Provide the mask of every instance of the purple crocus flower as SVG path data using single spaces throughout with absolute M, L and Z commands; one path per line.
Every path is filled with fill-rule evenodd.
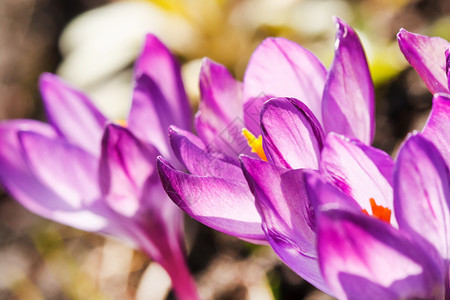
M 448 273 L 448 262 L 443 263 L 441 258 L 448 260 L 446 251 L 440 243 L 446 239 L 448 217 L 449 184 L 446 152 L 441 154 L 438 150 L 446 147 L 449 138 L 447 129 L 450 123 L 450 95 L 436 94 L 433 100 L 433 108 L 422 134 L 412 136 L 403 146 L 396 163 L 384 152 L 355 140 L 332 133 L 325 139 L 319 162 L 319 172 L 304 168 L 292 170 L 246 156 L 241 157 L 242 166 L 263 220 L 263 227 L 270 245 L 284 262 L 298 274 L 320 289 L 343 299 L 393 299 L 415 297 L 438 299 L 444 287 L 443 279 Z
M 397 36 L 399 46 L 405 57 L 411 65 L 418 73 L 432 93 L 450 93 L 450 78 L 449 74 L 450 62 L 450 43 L 444 39 L 437 37 L 430 37 L 409 32 L 404 29 L 401 29 Z
M 166 133 L 170 123 L 185 129 L 190 129 L 191 111 L 181 79 L 179 66 L 167 48 L 154 35 L 147 35 L 143 51 L 137 61 L 134 76 L 136 82 L 131 110 L 126 124 L 119 125 L 106 119 L 82 92 L 76 90 L 54 75 L 44 74 L 39 82 L 49 124 L 31 120 L 9 120 L 0 122 L 0 137 L 2 144 L 0 151 L 0 181 L 12 196 L 29 210 L 48 219 L 83 230 L 99 232 L 117 237 L 141 249 L 163 266 L 171 277 L 175 292 L 180 299 L 198 299 L 197 290 L 185 264 L 182 213 L 169 199 L 163 189 L 156 171 L 156 157 L 162 154 L 175 164 Z
M 449 281 L 449 249 L 450 183 L 449 170 L 442 156 L 435 146 L 421 135 L 417 134 L 409 137 L 400 151 L 393 173 L 393 206 L 396 222 L 388 223 L 373 209 L 374 217 L 365 215 L 353 199 L 335 189 L 327 194 L 328 199 L 324 200 L 323 187 L 316 185 L 313 190 L 318 199 L 328 203 L 319 205 L 317 211 L 317 249 L 321 272 L 328 286 L 339 299 L 446 299 L 450 296 Z
M 269 161 L 287 168 L 316 168 L 324 134 L 333 131 L 359 139 L 370 145 L 374 132 L 374 95 L 373 86 L 364 52 L 357 35 L 346 23 L 336 17 L 335 22 L 337 28 L 335 58 L 328 72 L 323 65 L 311 52 L 288 40 L 281 38 L 267 38 L 253 53 L 245 73 L 243 83 L 236 81 L 224 67 L 207 59 L 204 60 L 200 76 L 201 103 L 195 121 L 198 137 L 173 126 L 170 130 L 170 140 L 174 153 L 189 173 L 178 170 L 161 157 L 158 163 L 158 169 L 167 192 L 174 202 L 193 218 L 215 229 L 246 240 L 262 243 L 266 242 L 266 237 L 261 227 L 261 218 L 254 204 L 254 198 L 240 169 L 238 157 L 242 154 Z

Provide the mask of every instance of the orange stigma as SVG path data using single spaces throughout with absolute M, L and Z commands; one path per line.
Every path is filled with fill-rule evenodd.
M 262 160 L 267 161 L 267 159 L 263 149 L 262 142 L 262 137 L 260 134 L 257 139 L 250 131 L 243 127 L 242 132 L 242 133 L 247 140 L 248 145 L 251 147 L 253 153 L 256 153 Z
M 372 210 L 372 216 L 377 218 L 390 224 L 391 212 L 391 210 L 387 208 L 380 205 L 377 205 L 374 199 L 372 198 L 370 198 L 370 202 Z M 362 209 L 362 212 L 366 214 L 367 215 L 371 215 L 364 209 Z
M 123 127 L 127 127 L 127 121 L 124 119 L 119 119 L 117 120 L 116 120 L 113 122 Z

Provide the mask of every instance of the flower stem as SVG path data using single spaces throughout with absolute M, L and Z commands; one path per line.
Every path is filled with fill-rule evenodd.
M 174 264 L 170 264 L 175 268 L 165 268 L 168 273 L 170 277 L 172 282 L 172 286 L 175 294 L 179 300 L 200 300 L 195 282 L 189 271 L 184 258 L 183 258 Z
M 184 253 L 185 253 L 181 242 L 177 241 L 170 246 L 162 247 L 164 250 L 156 248 L 154 244 L 146 242 L 141 242 L 141 249 L 151 258 L 165 269 L 171 279 L 174 292 L 179 300 L 200 300 L 195 282 L 189 271 Z

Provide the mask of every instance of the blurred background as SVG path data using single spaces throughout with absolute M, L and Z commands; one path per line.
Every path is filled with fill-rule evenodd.
M 131 98 L 131 70 L 145 33 L 152 32 L 159 36 L 182 62 L 183 77 L 193 106 L 198 105 L 198 74 L 202 57 L 207 56 L 225 65 L 241 81 L 251 52 L 266 36 L 284 36 L 311 50 L 328 66 L 332 62 L 335 29 L 331 16 L 339 16 L 357 30 L 366 50 L 376 88 L 377 129 L 374 145 L 392 153 L 409 130 L 421 128 L 431 106 L 431 95 L 416 73 L 410 68 L 397 47 L 395 36 L 400 28 L 428 35 L 437 35 L 450 40 L 450 2 L 446 0 L 355 0 L 351 1 L 329 0 L 180 0 L 126 1 L 86 0 L 1 0 L 0 5 L 0 119 L 29 118 L 44 120 L 42 105 L 37 86 L 39 75 L 43 72 L 57 73 L 73 85 L 85 91 L 105 114 L 113 119 L 120 119 L 127 115 Z M 0 299 L 175 299 L 168 293 L 169 280 L 162 270 L 143 255 L 119 242 L 56 224 L 29 213 L 11 199 L 0 188 Z M 190 248 L 189 263 L 203 299 L 330 299 L 330 297 L 316 290 L 283 265 L 268 247 L 252 245 L 214 231 L 188 219 L 185 224 Z

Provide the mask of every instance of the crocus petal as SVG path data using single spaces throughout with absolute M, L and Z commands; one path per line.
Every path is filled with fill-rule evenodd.
M 200 177 L 180 172 L 172 168 L 163 158 L 159 157 L 157 165 L 164 189 L 172 200 L 191 217 L 212 228 L 230 235 L 246 239 L 265 241 L 265 236 L 261 227 L 261 219 L 256 209 L 253 196 L 248 188 L 247 184 L 222 178 L 214 177 Z
M 201 101 L 199 107 L 199 111 L 195 118 L 195 124 L 199 137 L 211 148 L 217 149 L 230 156 L 236 156 L 247 149 L 245 139 L 240 132 L 244 126 L 243 121 L 242 90 L 242 83 L 234 79 L 225 67 L 208 59 L 204 59 L 200 73 L 200 85 Z
M 54 190 L 43 184 L 34 174 L 24 157 L 20 140 L 18 134 L 19 132 L 32 130 L 35 134 L 39 134 L 51 138 L 57 138 L 57 133 L 48 125 L 40 122 L 29 120 L 15 120 L 0 123 L 0 138 L 2 145 L 0 149 L 0 180 L 5 188 L 15 199 L 32 212 L 49 219 L 84 230 L 91 231 L 100 231 L 107 232 L 108 221 L 105 217 L 91 211 L 89 207 L 74 207 L 65 197 L 61 197 L 54 192 Z
M 343 137 L 336 134 L 328 134 L 321 156 L 320 170 L 325 177 L 342 191 L 353 198 L 359 203 L 361 207 L 369 212 L 372 211 L 369 199 L 373 198 L 377 204 L 392 209 L 393 203 L 392 188 L 389 178 L 385 177 L 381 170 L 385 172 L 388 166 L 392 171 L 394 163 L 391 158 L 380 150 L 366 146 L 362 148 L 360 147 L 361 143 L 356 141 L 351 141 Z M 374 152 L 373 156 L 377 156 L 379 160 L 372 160 L 370 155 L 365 154 L 369 151 Z M 381 160 L 383 168 L 380 170 L 377 165 Z M 392 220 L 394 225 L 396 220 Z M 384 159 L 379 159 L 384 156 Z
M 448 88 L 450 91 L 450 46 L 446 49 L 445 53 L 446 59 L 446 72 L 448 83 Z
M 439 251 L 442 257 L 450 259 L 450 238 L 448 234 L 450 231 L 450 180 L 448 168 L 439 152 L 434 145 L 419 134 L 409 137 L 400 150 L 395 171 L 395 183 L 394 190 L 395 210 L 399 224 L 400 229 L 416 232 L 435 246 Z
M 355 138 L 367 144 L 371 144 L 375 130 L 375 122 L 374 117 L 375 103 L 374 88 L 364 51 L 359 39 L 354 30 L 339 18 L 335 18 L 335 22 L 337 27 L 335 57 L 328 73 L 323 95 L 322 104 L 323 121 L 325 133 L 333 131 L 351 138 Z
M 450 166 L 450 141 L 449 137 L 450 127 L 450 95 L 446 94 L 435 94 L 433 100 L 433 104 L 431 112 L 426 124 L 423 130 L 423 135 L 434 143 L 437 148 L 441 151 L 442 155 L 446 161 L 448 166 Z
M 135 78 L 139 79 L 143 73 L 152 79 L 159 88 L 167 101 L 170 111 L 166 114 L 171 114 L 170 123 L 187 130 L 191 129 L 192 113 L 186 93 L 183 84 L 181 76 L 180 68 L 177 62 L 165 45 L 154 35 L 148 34 L 141 54 L 137 60 L 135 66 Z
M 266 102 L 261 112 L 261 125 L 263 136 L 264 149 L 268 158 L 276 164 L 289 168 L 307 168 L 318 169 L 318 158 L 323 145 L 324 134 L 322 128 L 313 114 L 302 102 L 292 98 L 276 98 Z
M 337 298 L 344 299 L 443 299 L 443 274 L 441 266 L 442 262 L 432 247 L 423 248 L 418 244 L 414 243 L 404 232 L 397 230 L 388 224 L 377 219 L 360 213 L 355 213 L 343 210 L 331 209 L 318 212 L 318 250 L 320 266 L 324 277 Z
M 265 94 L 261 94 L 256 97 L 247 100 L 244 104 L 244 122 L 245 128 L 249 130 L 253 135 L 257 136 L 261 135 L 260 113 L 265 102 L 274 96 L 269 96 Z
M 429 89 L 434 94 L 440 92 L 449 93 L 446 70 L 446 62 L 445 51 L 450 45 L 446 40 L 438 37 L 429 37 L 408 32 L 404 29 L 401 29 L 397 36 L 398 42 L 401 50 L 410 64 L 418 73 Z
M 186 131 L 183 131 L 173 126 L 171 126 L 169 130 L 171 145 L 175 154 L 178 159 L 190 173 L 200 176 L 210 176 L 224 178 L 239 181 L 245 184 L 245 179 L 240 168 L 235 164 L 231 162 L 223 160 L 207 152 L 204 148 L 204 146 L 199 139 L 192 134 Z
M 351 210 L 357 212 L 361 212 L 361 207 L 353 198 L 348 195 L 344 193 L 334 186 L 329 182 L 325 180 L 319 171 L 315 170 L 303 170 L 304 175 L 306 184 L 305 185 L 310 203 L 316 212 L 318 210 L 323 206 L 329 207 L 330 206 L 337 207 L 341 209 Z
M 254 52 L 250 60 L 244 76 L 244 101 L 252 101 L 256 98 L 266 95 L 268 97 L 294 97 L 304 102 L 321 123 L 322 118 L 321 101 L 326 75 L 326 69 L 314 54 L 295 43 L 283 38 L 266 38 Z
M 173 271 L 174 267 L 171 260 L 182 258 L 184 249 L 181 238 L 183 235 L 183 219 L 182 212 L 170 199 L 167 195 L 162 186 L 158 174 L 155 172 L 149 176 L 143 185 L 140 194 L 135 196 L 135 201 L 139 201 L 139 210 L 135 210 L 135 214 L 131 218 L 127 217 L 125 220 L 128 224 L 125 229 L 128 229 L 130 236 L 134 236 L 140 248 L 146 251 L 152 258 L 160 263 L 165 267 Z M 126 215 L 122 211 L 121 215 Z M 117 205 L 117 209 L 121 208 Z
M 137 137 L 154 145 L 161 153 L 167 157 L 172 157 L 170 150 L 167 132 L 167 128 L 175 122 L 167 100 L 160 90 L 160 86 L 150 77 L 144 74 L 137 79 L 133 95 L 133 101 L 128 120 L 127 126 Z
M 56 130 L 60 134 L 71 142 L 80 146 L 94 155 L 100 154 L 100 141 L 106 119 L 93 104 L 86 95 L 70 86 L 55 75 L 46 73 L 42 75 L 39 83 L 40 89 L 45 106 L 46 113 L 48 121 Z
M 64 198 L 71 206 L 79 208 L 85 204 L 93 203 L 99 196 L 99 189 L 97 183 L 97 162 L 96 158 L 87 152 L 60 138 L 53 138 L 33 132 L 20 132 L 19 135 L 24 154 L 32 170 L 42 183 L 46 185 L 62 198 Z
M 286 264 L 304 279 L 319 288 L 326 291 L 327 287 L 320 273 L 315 246 L 315 222 L 314 213 L 307 196 L 303 174 L 303 170 L 288 170 L 258 159 L 242 156 L 241 158 L 242 166 L 250 187 L 255 197 L 256 204 L 263 220 L 263 228 L 270 244 L 275 251 Z
M 108 204 L 118 213 L 130 217 L 134 215 L 139 210 L 142 190 L 146 181 L 156 170 L 155 166 L 156 158 L 159 154 L 155 148 L 149 145 L 144 144 L 138 140 L 126 129 L 118 125 L 110 124 L 106 129 L 102 141 L 102 152 L 99 169 L 101 190 Z

